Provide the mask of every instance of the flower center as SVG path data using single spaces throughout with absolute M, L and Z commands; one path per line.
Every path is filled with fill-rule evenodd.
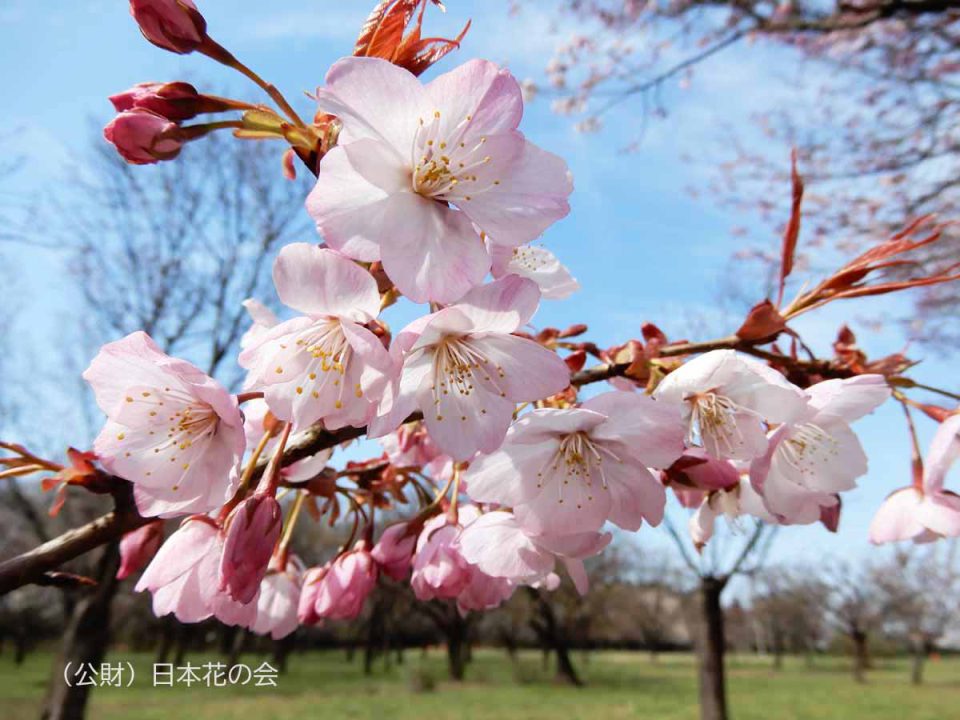
M 467 115 L 452 127 L 443 125 L 439 111 L 435 111 L 432 119 L 428 122 L 420 118 L 412 149 L 412 189 L 424 197 L 452 202 L 469 200 L 492 185 L 498 185 L 500 181 L 479 178 L 475 171 L 491 162 L 491 156 L 483 153 L 483 147 L 488 139 L 484 136 L 466 141 L 465 134 L 472 120 L 472 115 Z
M 577 508 L 581 510 L 584 501 L 588 502 L 593 500 L 594 479 L 599 477 L 601 490 L 606 490 L 608 486 L 604 471 L 603 461 L 605 457 L 621 463 L 618 456 L 602 444 L 594 443 L 585 432 L 579 431 L 565 436 L 560 443 L 558 449 L 542 470 L 537 473 L 537 488 L 543 488 L 546 472 L 557 478 L 557 504 L 565 504 L 564 491 L 571 481 L 577 481 L 585 492 L 581 494 L 574 493 L 574 500 L 577 504 Z
M 451 336 L 442 339 L 435 347 L 433 363 L 433 384 L 434 404 L 437 409 L 436 419 L 441 422 L 444 418 L 440 410 L 441 403 L 453 393 L 464 399 L 469 398 L 479 386 L 502 397 L 507 397 L 499 381 L 507 377 L 503 368 L 489 359 L 486 355 L 466 338 Z M 476 409 L 482 415 L 486 414 L 487 410 L 481 406 Z M 467 419 L 466 415 L 461 415 L 462 422 Z
M 210 405 L 181 390 L 167 387 L 141 391 L 125 398 L 127 404 L 140 403 L 151 407 L 147 412 L 151 422 L 146 432 L 149 438 L 165 434 L 166 438 L 157 438 L 154 444 L 147 444 L 147 449 L 152 449 L 152 454 L 156 456 L 163 454 L 163 458 L 172 463 L 178 463 L 178 454 L 190 450 L 196 443 L 207 440 L 217 431 L 220 417 Z M 117 441 L 123 441 L 128 433 L 122 432 L 117 435 Z M 189 470 L 190 464 L 181 460 L 183 472 Z M 144 473 L 148 478 L 154 474 L 151 470 Z M 179 488 L 178 483 L 172 486 L 173 491 Z M 131 452 L 127 452 L 126 456 L 131 457 Z
M 334 318 L 327 318 L 305 330 L 296 341 L 297 346 L 314 358 L 306 367 L 300 384 L 294 389 L 299 396 L 305 392 L 305 387 L 314 387 L 309 394 L 315 399 L 319 399 L 323 384 L 332 379 L 333 386 L 338 388 L 333 406 L 338 410 L 343 408 L 343 395 L 345 384 L 342 380 L 347 371 L 352 355 L 352 349 L 347 341 L 340 322 Z M 363 394 L 360 383 L 355 383 L 352 393 L 359 399 Z M 282 368 L 277 367 L 277 373 L 282 372 Z
M 825 463 L 839 456 L 838 442 L 821 427 L 813 423 L 805 423 L 795 426 L 789 436 L 779 445 L 777 452 L 786 462 L 803 476 L 814 476 L 818 474 Z
M 701 446 L 714 456 L 721 456 L 735 452 L 745 442 L 737 423 L 737 414 L 743 410 L 731 399 L 712 391 L 692 395 L 685 399 L 690 403 L 690 418 L 687 437 L 689 444 Z

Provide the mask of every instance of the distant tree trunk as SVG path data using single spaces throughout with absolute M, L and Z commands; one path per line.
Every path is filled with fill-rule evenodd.
M 930 645 L 924 637 L 915 637 L 912 642 L 913 650 L 913 656 L 911 676 L 911 683 L 918 686 L 923 683 L 923 675 L 926 658 L 930 649 Z
M 25 633 L 18 631 L 14 637 L 15 652 L 14 659 L 15 664 L 18 666 L 22 665 L 26 658 L 28 649 L 28 642 Z
M 247 629 L 238 627 L 231 643 L 227 660 L 228 667 L 232 667 L 238 664 L 241 657 L 245 649 L 248 637 L 248 633 Z
M 155 661 L 158 665 L 167 663 L 170 652 L 173 646 L 177 628 L 177 622 L 173 616 L 162 618 L 159 635 L 160 635 L 157 650 Z
M 701 720 L 728 720 L 728 713 L 725 678 L 725 651 L 724 618 L 721 603 L 721 595 L 727 580 L 710 576 L 701 577 L 699 605 L 701 613 L 702 635 L 699 651 L 699 670 L 700 714 Z
M 468 623 L 454 608 L 449 619 L 445 624 L 445 628 L 449 673 L 451 679 L 458 682 L 464 680 L 468 656 L 467 637 Z
M 395 651 L 396 655 L 396 660 L 397 664 L 402 666 L 405 660 L 404 653 L 404 646 L 402 640 L 397 643 Z
M 779 671 L 783 669 L 784 661 L 784 644 L 778 640 L 774 642 L 773 653 L 773 669 Z
M 175 639 L 175 646 L 176 650 L 173 664 L 178 667 L 183 665 L 189 646 L 192 634 L 191 626 L 184 624 L 178 624 Z
M 65 682 L 63 672 L 67 665 L 75 670 L 81 667 L 93 667 L 98 671 L 105 657 L 109 642 L 109 627 L 110 605 L 118 584 L 115 578 L 120 560 L 118 543 L 114 542 L 105 547 L 98 562 L 96 576 L 97 586 L 80 597 L 76 603 L 70 620 L 64 632 L 64 641 L 60 657 L 54 665 L 49 690 L 41 716 L 45 720 L 83 720 L 91 686 L 72 683 L 72 687 Z
M 870 663 L 868 645 L 868 637 L 866 632 L 861 630 L 853 630 L 850 635 L 853 646 L 854 653 L 853 672 L 854 678 L 857 683 L 866 683 L 866 678 L 865 673 Z
M 284 674 L 288 671 L 288 659 L 294 648 L 296 633 L 294 632 L 280 639 L 273 641 L 273 657 L 279 673 Z
M 528 588 L 529 594 L 536 604 L 541 616 L 530 623 L 540 639 L 546 652 L 552 649 L 556 655 L 556 680 L 579 687 L 584 684 L 580 678 L 571 660 L 563 631 L 550 604 L 537 589 Z

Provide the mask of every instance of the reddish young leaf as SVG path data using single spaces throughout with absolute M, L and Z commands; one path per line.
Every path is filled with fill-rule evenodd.
M 786 328 L 786 322 L 771 301 L 767 299 L 755 305 L 749 312 L 744 322 L 735 334 L 741 339 L 749 342 L 772 341 Z
M 793 269 L 801 222 L 801 208 L 804 190 L 804 183 L 797 170 L 797 153 L 795 148 L 791 154 L 792 205 L 790 218 L 786 227 L 783 238 L 779 284 L 778 306 L 782 304 L 786 281 Z

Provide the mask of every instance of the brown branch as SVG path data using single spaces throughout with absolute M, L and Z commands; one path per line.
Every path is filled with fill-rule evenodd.
M 148 522 L 137 513 L 133 500 L 132 486 L 125 480 L 114 494 L 116 509 L 85 525 L 68 531 L 34 549 L 6 561 L 0 564 L 0 596 L 24 585 L 33 583 L 48 584 L 48 572 L 91 550 L 114 540 Z

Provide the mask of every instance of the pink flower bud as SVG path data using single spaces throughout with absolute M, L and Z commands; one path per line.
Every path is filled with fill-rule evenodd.
M 226 109 L 221 104 L 211 103 L 187 82 L 178 82 L 160 83 L 146 82 L 140 83 L 125 91 L 114 95 L 109 98 L 118 113 L 138 108 L 148 110 L 172 121 L 178 122 L 190 119 L 202 112 L 214 112 L 220 109 Z
M 359 541 L 352 551 L 345 553 L 319 571 L 310 571 L 305 578 L 303 593 L 298 611 L 301 622 L 308 624 L 324 619 L 339 620 L 352 620 L 359 616 L 367 597 L 376 585 L 377 567 L 364 541 Z M 309 601 L 310 607 L 304 607 Z
M 417 540 L 417 533 L 407 534 L 408 528 L 406 522 L 389 526 L 381 536 L 379 541 L 373 549 L 371 555 L 382 571 L 394 580 L 401 581 L 405 579 L 410 571 L 413 553 Z
M 131 164 L 151 164 L 163 160 L 171 160 L 179 154 L 183 142 L 178 125 L 159 115 L 146 109 L 135 109 L 119 113 L 104 129 L 104 137 L 115 146 L 122 157 Z
M 121 540 L 119 548 L 121 559 L 121 564 L 116 576 L 117 580 L 122 580 L 141 569 L 151 560 L 158 550 L 163 539 L 163 521 L 154 521 L 144 525 L 136 530 L 125 534 Z
M 146 39 L 157 46 L 175 53 L 184 54 L 192 52 L 200 46 L 206 37 L 206 22 L 192 0 L 130 0 L 130 11 Z
M 234 509 L 229 519 L 219 571 L 219 586 L 221 591 L 225 591 L 235 600 L 245 604 L 253 600 L 266 573 L 270 559 L 282 530 L 282 511 L 275 497 L 264 495 L 253 495 L 242 502 Z

